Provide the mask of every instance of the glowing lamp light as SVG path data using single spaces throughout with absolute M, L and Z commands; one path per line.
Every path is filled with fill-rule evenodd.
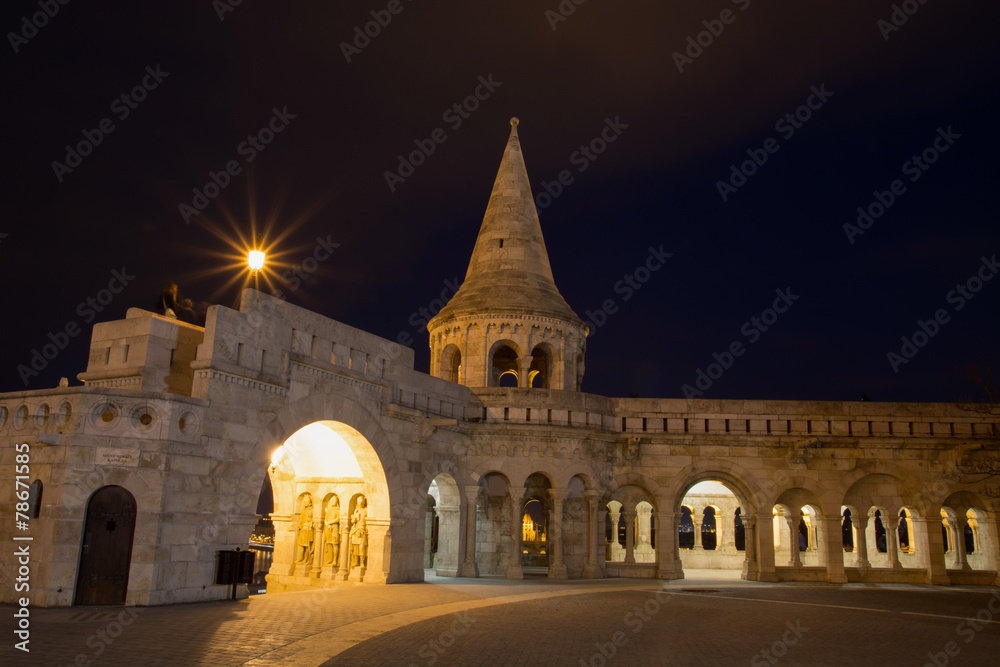
M 280 465 L 284 454 L 283 447 L 279 447 L 273 452 L 271 459 L 271 467 L 276 468 Z
M 265 253 L 258 250 L 251 250 L 248 254 L 248 262 L 251 272 L 257 272 L 263 268 L 265 260 Z

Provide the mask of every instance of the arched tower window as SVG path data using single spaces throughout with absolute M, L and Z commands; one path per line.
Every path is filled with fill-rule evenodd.
M 551 388 L 551 374 L 553 366 L 553 356 L 551 350 L 548 345 L 537 345 L 532 352 L 532 359 L 529 371 L 528 386 L 535 388 Z
M 491 360 L 492 376 L 492 386 L 518 386 L 519 370 L 519 356 L 517 352 L 511 345 L 505 344 L 501 344 L 494 349 Z
M 456 383 L 460 382 L 460 376 L 462 359 L 460 350 L 454 344 L 450 344 L 444 348 L 441 354 L 440 367 L 440 377 L 448 381 Z

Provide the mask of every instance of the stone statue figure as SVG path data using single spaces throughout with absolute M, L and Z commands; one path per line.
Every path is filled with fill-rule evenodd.
M 298 557 L 296 563 L 306 563 L 311 562 L 314 550 L 314 544 L 313 507 L 311 498 L 306 497 L 303 502 L 302 510 L 300 516 L 297 532 Z
M 368 532 L 367 529 L 367 502 L 363 496 L 359 498 L 353 517 L 350 533 L 350 545 L 351 567 L 367 567 Z
M 326 522 L 324 530 L 324 565 L 335 565 L 339 563 L 340 547 L 340 504 L 338 496 L 334 496 L 329 502 L 326 514 Z

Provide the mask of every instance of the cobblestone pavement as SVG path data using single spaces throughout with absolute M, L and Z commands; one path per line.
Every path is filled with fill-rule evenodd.
M 81 607 L 31 610 L 31 653 L 14 650 L 10 632 L 0 655 L 1 665 L 209 665 L 213 666 L 318 665 L 590 665 L 880 665 L 999 665 L 1000 656 L 1000 589 L 803 584 L 760 584 L 702 571 L 679 581 L 612 580 L 553 582 L 542 578 L 513 582 L 496 579 L 447 579 L 428 576 L 428 583 L 385 586 L 347 585 L 333 589 L 258 596 L 248 600 L 146 608 Z

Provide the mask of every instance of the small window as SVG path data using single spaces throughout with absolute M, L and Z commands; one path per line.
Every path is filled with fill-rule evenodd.
M 499 248 L 503 248 L 504 242 L 504 240 L 503 239 L 499 239 Z

